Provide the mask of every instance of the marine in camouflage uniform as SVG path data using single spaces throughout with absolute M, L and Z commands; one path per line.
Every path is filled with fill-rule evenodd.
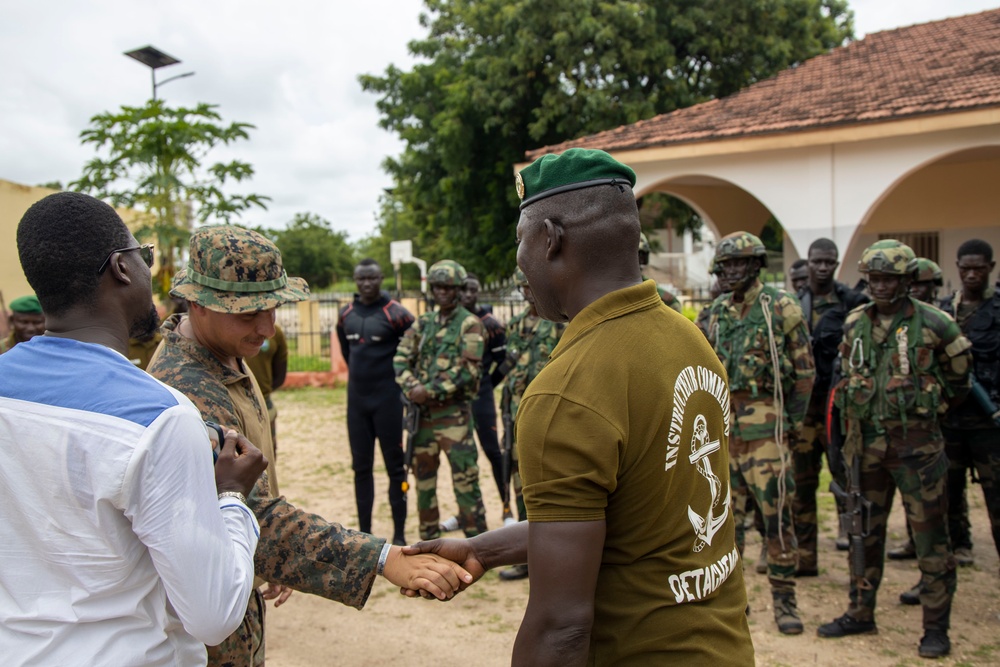
M 648 266 L 651 252 L 651 247 L 645 234 L 640 231 L 640 240 L 638 249 L 638 253 L 640 268 Z M 656 289 L 662 301 L 669 307 L 681 314 L 683 308 L 681 303 L 675 295 L 661 287 L 657 284 Z M 647 277 L 641 275 L 642 280 L 647 280 Z
M 836 400 L 846 421 L 845 462 L 848 467 L 860 456 L 860 492 L 872 503 L 870 532 L 864 539 L 865 582 L 852 578 L 848 613 L 817 629 L 820 636 L 831 637 L 876 632 L 874 616 L 877 593 L 882 576 L 887 519 L 894 490 L 898 485 L 913 532 L 921 574 L 924 636 L 918 653 L 924 657 L 940 657 L 951 651 L 948 636 L 952 599 L 956 584 L 955 565 L 947 538 L 945 481 L 947 465 L 938 419 L 948 406 L 967 394 L 971 347 L 954 320 L 936 308 L 906 296 L 908 284 L 916 268 L 916 259 L 910 247 L 892 239 L 877 242 L 862 254 L 858 270 L 866 274 L 874 303 L 857 307 L 847 317 L 841 349 L 842 379 L 837 387 Z
M 211 350 L 181 332 L 189 327 L 188 315 L 177 314 L 165 321 L 163 343 L 151 361 L 147 372 L 185 394 L 201 412 L 203 418 L 243 433 L 271 461 L 248 498 L 248 505 L 259 521 L 260 535 L 254 561 L 258 587 L 265 581 L 335 600 L 356 608 L 363 607 L 371 590 L 384 539 L 349 530 L 293 506 L 279 495 L 267 409 L 260 389 L 241 358 L 238 371 L 220 360 Z M 282 303 L 304 300 L 309 294 L 303 279 L 286 277 L 277 248 L 257 233 L 234 227 L 204 227 L 191 236 L 189 265 L 175 276 L 172 294 L 220 313 L 248 314 L 271 311 Z M 244 667 L 264 664 L 264 599 L 259 587 L 250 599 L 243 625 L 220 645 L 208 647 L 209 666 Z
M 479 484 L 478 453 L 472 431 L 471 404 L 477 393 L 484 346 L 481 321 L 458 303 L 458 291 L 467 276 L 464 268 L 455 261 L 443 260 L 430 267 L 427 279 L 439 309 L 421 315 L 400 341 L 393 363 L 397 383 L 408 398 L 420 406 L 419 430 L 415 437 L 413 455 L 421 540 L 438 538 L 441 532 L 437 493 L 437 477 L 441 451 L 446 452 L 452 471 L 453 484 L 459 509 L 459 527 L 470 537 L 487 530 L 485 512 Z
M 713 302 L 706 326 L 708 336 L 729 376 L 733 422 L 730 444 L 730 473 L 737 530 L 737 545 L 742 552 L 745 541 L 744 523 L 747 493 L 752 495 L 763 516 L 767 546 L 767 572 L 772 591 L 776 624 L 784 634 L 800 634 L 803 628 L 797 612 L 794 577 L 798 558 L 791 507 L 795 486 L 789 448 L 801 427 L 814 380 L 814 365 L 806 327 L 797 298 L 788 293 L 762 284 L 758 276 L 766 261 L 766 250 L 759 238 L 744 231 L 726 236 L 717 244 L 715 262 L 724 272 L 731 293 L 722 295 Z

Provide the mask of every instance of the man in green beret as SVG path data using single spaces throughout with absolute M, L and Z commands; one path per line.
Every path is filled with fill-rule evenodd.
M 28 341 L 35 336 L 43 334 L 45 330 L 45 318 L 38 299 L 34 294 L 14 299 L 10 304 L 9 324 L 11 328 L 11 333 L 6 339 L 0 340 L 0 354 L 4 353 L 19 343 Z
M 164 324 L 164 340 L 148 366 L 148 373 L 186 394 L 206 419 L 241 432 L 262 450 L 271 462 L 247 499 L 260 524 L 260 536 L 254 562 L 258 585 L 269 582 L 264 592 L 258 588 L 249 600 L 242 626 L 217 646 L 208 647 L 209 665 L 232 667 L 263 666 L 265 654 L 263 629 L 265 600 L 276 599 L 276 606 L 285 602 L 292 589 L 322 596 L 359 609 L 365 605 L 376 576 L 380 573 L 395 584 L 411 588 L 425 586 L 425 591 L 442 599 L 452 596 L 463 573 L 451 563 L 409 560 L 384 539 L 348 529 L 291 505 L 279 493 L 270 426 L 265 400 L 245 360 L 258 354 L 265 341 L 275 335 L 275 309 L 282 304 L 306 300 L 310 295 L 304 279 L 287 277 L 278 248 L 259 233 L 229 225 L 199 228 L 191 237 L 189 265 L 175 276 L 171 295 L 189 301 L 189 312 L 172 315 Z
M 513 649 L 513 665 L 753 665 L 754 655 L 745 612 L 747 600 L 729 495 L 729 397 L 724 368 L 697 327 L 662 302 L 652 281 L 641 281 L 637 252 L 640 228 L 633 188 L 635 172 L 600 150 L 571 149 L 559 155 L 545 155 L 516 175 L 522 211 L 517 227 L 518 263 L 531 287 L 540 317 L 568 325 L 547 364 L 524 391 L 517 414 L 516 439 L 528 520 L 465 540 L 447 540 L 414 545 L 458 560 L 475 574 L 499 565 L 528 562 L 531 595 Z

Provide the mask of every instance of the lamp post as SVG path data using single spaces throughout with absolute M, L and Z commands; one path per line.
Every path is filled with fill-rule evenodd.
M 157 100 L 157 88 L 170 82 L 182 78 L 193 76 L 195 72 L 188 72 L 171 77 L 158 82 L 156 79 L 156 70 L 163 67 L 180 63 L 181 61 L 166 54 L 151 46 L 146 46 L 123 54 L 138 61 L 151 68 L 153 101 Z

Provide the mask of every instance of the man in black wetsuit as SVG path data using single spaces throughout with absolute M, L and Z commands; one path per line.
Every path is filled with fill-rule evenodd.
M 388 492 L 394 527 L 393 544 L 405 545 L 406 500 L 401 487 L 405 477 L 402 441 L 402 406 L 392 364 L 398 341 L 414 321 L 414 316 L 400 304 L 381 291 L 383 275 L 379 265 L 373 259 L 363 259 L 354 270 L 357 291 L 353 303 L 341 309 L 338 319 L 337 332 L 342 352 L 349 369 L 347 400 L 347 422 L 355 481 L 355 491 L 360 531 L 370 532 L 374 490 L 373 468 L 375 438 L 379 441 L 389 480 Z
M 499 445 L 497 427 L 497 416 L 494 389 L 506 373 L 506 328 L 485 308 L 478 305 L 478 296 L 481 285 L 477 277 L 469 273 L 459 294 L 462 306 L 478 317 L 483 323 L 484 349 L 479 391 L 472 406 L 475 428 L 480 444 L 490 463 L 501 500 L 505 497 L 503 490 L 502 457 Z M 446 530 L 457 530 L 459 522 L 453 517 L 441 523 Z M 508 503 L 503 509 L 503 517 L 505 521 L 512 516 Z

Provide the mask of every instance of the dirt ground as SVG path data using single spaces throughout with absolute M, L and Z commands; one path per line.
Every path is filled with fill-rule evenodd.
M 406 664 L 410 667 L 493 666 L 509 665 L 512 646 L 528 598 L 528 581 L 502 582 L 493 571 L 449 603 L 404 598 L 381 577 L 362 612 L 313 596 L 295 593 L 282 608 L 268 610 L 266 621 L 268 667 L 356 666 Z M 767 579 L 749 567 L 745 573 L 752 612 L 750 619 L 758 666 L 889 666 L 922 664 L 915 650 L 921 635 L 920 608 L 898 605 L 898 596 L 920 578 L 915 561 L 888 561 L 876 616 L 880 634 L 826 641 L 815 636 L 815 628 L 841 614 L 847 607 L 847 566 L 845 554 L 834 551 L 835 521 L 832 498 L 823 492 L 820 506 L 821 575 L 798 583 L 798 603 L 807 631 L 798 637 L 782 637 L 773 623 Z M 351 463 L 345 423 L 345 395 L 343 389 L 305 389 L 277 392 L 279 454 L 283 493 L 293 504 L 349 526 L 356 526 Z M 961 569 L 952 619 L 952 655 L 935 665 L 1000 665 L 1000 588 L 998 584 L 998 557 L 992 543 L 980 488 L 973 486 L 969 494 L 974 532 L 976 565 Z M 387 478 L 376 454 L 376 498 L 372 531 L 385 536 L 391 535 L 391 517 L 386 495 Z M 501 508 L 491 477 L 487 476 L 484 492 L 490 525 L 500 525 Z M 443 464 L 438 496 L 443 508 L 454 508 L 447 465 Z M 895 546 L 905 534 L 901 508 L 897 506 L 890 519 L 890 543 Z M 409 520 L 406 537 L 416 542 L 416 520 Z M 759 553 L 759 543 L 748 544 L 747 556 Z M 415 515 L 415 497 L 411 488 L 409 504 Z M 480 468 L 488 470 L 488 461 L 480 455 Z

